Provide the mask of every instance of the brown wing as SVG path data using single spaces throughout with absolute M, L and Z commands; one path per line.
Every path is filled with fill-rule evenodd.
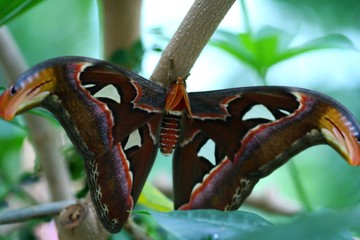
M 114 124 L 112 128 L 113 142 L 114 146 L 110 154 L 101 155 L 92 162 L 88 160 L 88 177 L 93 198 L 97 206 L 97 211 L 105 227 L 112 232 L 120 231 L 121 226 L 128 216 L 139 196 L 155 159 L 158 147 L 158 135 L 165 100 L 166 90 L 137 75 L 110 64 L 101 62 L 87 68 L 81 73 L 80 78 L 83 87 L 95 98 L 105 104 L 111 112 Z M 98 171 L 91 170 L 95 164 Z
M 336 150 L 351 164 L 356 165 L 360 164 L 359 131 L 359 126 L 351 114 L 340 104 L 326 96 L 316 92 L 297 88 L 279 87 L 249 87 L 219 91 L 189 94 L 193 117 L 183 116 L 182 129 L 179 142 L 175 150 L 173 168 L 175 207 L 180 209 L 211 208 L 230 210 L 238 208 L 251 191 L 259 179 L 269 174 L 299 152 L 311 146 L 318 144 L 328 144 Z M 209 142 L 215 143 L 209 157 L 201 155 L 202 148 Z
M 14 115 L 37 106 L 41 106 L 52 112 L 62 125 L 76 148 L 84 159 L 87 178 L 91 194 L 97 213 L 105 228 L 111 232 L 118 232 L 128 216 L 141 191 L 156 156 L 158 143 L 158 133 L 164 105 L 166 90 L 148 81 L 137 75 L 115 65 L 103 61 L 81 57 L 63 57 L 46 61 L 35 66 L 24 73 L 0 98 L 0 116 L 10 120 Z

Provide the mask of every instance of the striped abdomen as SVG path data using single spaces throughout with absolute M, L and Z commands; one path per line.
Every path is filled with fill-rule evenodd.
M 176 115 L 168 113 L 166 113 L 163 118 L 162 125 L 161 123 L 160 142 L 160 151 L 164 154 L 166 155 L 171 154 L 176 145 L 180 132 L 180 125 L 181 115 Z

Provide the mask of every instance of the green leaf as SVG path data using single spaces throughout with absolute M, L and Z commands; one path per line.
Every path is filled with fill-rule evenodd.
M 178 239 L 239 239 L 247 233 L 253 232 L 257 230 L 271 225 L 270 223 L 259 216 L 252 213 L 241 211 L 226 212 L 214 210 L 193 210 L 189 211 L 175 211 L 167 213 L 151 212 L 152 215 L 162 227 Z
M 247 64 L 257 72 L 260 77 L 265 78 L 269 68 L 278 63 L 308 52 L 317 50 L 337 48 L 338 49 L 348 49 L 355 50 L 354 44 L 346 36 L 339 34 L 331 34 L 310 40 L 299 46 L 291 47 L 291 43 L 295 36 L 282 30 L 270 27 L 264 27 L 255 34 L 247 33 L 242 33 L 238 34 L 223 30 L 218 30 L 215 34 L 211 42 L 211 44 L 223 50 L 243 62 Z
M 141 64 L 142 58 L 144 54 L 144 48 L 142 43 L 141 40 L 137 40 L 139 41 L 134 42 L 130 49 L 119 49 L 114 52 L 110 58 L 110 61 L 121 66 L 122 66 L 135 72 L 139 72 L 141 69 Z
M 224 50 L 243 62 L 249 65 L 263 78 L 265 77 L 269 67 L 273 64 L 274 60 L 282 50 L 288 47 L 294 36 L 284 31 L 274 28 L 268 27 L 264 27 L 254 35 L 250 33 L 243 33 L 237 34 L 222 30 L 218 30 L 215 34 L 211 44 Z
M 20 158 L 20 150 L 24 140 L 24 136 L 18 135 L 14 135 L 4 138 L 0 138 L 0 170 L 1 168 L 0 175 L 0 196 L 2 196 L 6 193 L 8 189 L 11 189 L 14 185 L 18 183 L 21 173 L 19 172 Z
M 173 210 L 173 203 L 166 196 L 150 183 L 146 182 L 140 196 L 138 200 L 138 203 L 150 209 L 152 209 L 158 211 L 169 211 Z
M 37 4 L 43 1 L 44 0 L 0 0 L 0 26 L 8 22 L 21 14 L 35 6 Z
M 343 49 L 356 50 L 356 49 L 354 45 L 350 39 L 343 35 L 339 34 L 330 34 L 328 35 L 313 39 L 299 46 L 292 48 L 286 49 L 278 55 L 278 57 L 274 60 L 273 64 L 275 64 L 281 61 L 289 59 L 308 52 L 313 51 L 327 49 Z

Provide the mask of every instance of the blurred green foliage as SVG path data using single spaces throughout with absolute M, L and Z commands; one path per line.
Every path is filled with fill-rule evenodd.
M 335 0 L 315 0 L 317 1 L 309 0 L 272 0 L 271 2 L 276 6 L 279 12 L 285 12 L 289 15 L 295 18 L 299 18 L 303 21 L 311 25 L 315 25 L 322 28 L 329 30 L 349 28 L 353 28 L 355 31 L 359 31 L 358 24 L 360 21 L 360 2 L 357 0 L 345 0 L 341 1 Z
M 239 60 L 253 68 L 262 79 L 265 80 L 269 69 L 276 64 L 285 61 L 302 54 L 312 51 L 334 48 L 339 49 L 355 49 L 354 45 L 346 36 L 339 34 L 331 34 L 318 38 L 313 39 L 299 46 L 291 47 L 290 45 L 295 36 L 285 31 L 267 26 L 267 27 L 262 28 L 254 34 L 250 32 L 237 34 L 229 31 L 222 30 L 218 30 L 213 38 L 211 44 L 227 52 Z
M 6 1 L 2 0 L 1 2 L 0 0 L 0 26 L 10 21 L 33 7 L 37 4 L 43 0 L 32 0 L 28 1 L 20 0 Z
M 207 210 L 164 213 L 152 212 L 155 221 L 161 225 L 162 229 L 149 216 L 136 216 L 135 218 L 155 239 L 288 239 L 351 239 L 359 234 L 359 212 L 360 193 L 357 189 L 360 185 L 360 169 L 348 166 L 334 151 L 327 147 L 317 147 L 304 152 L 269 177 L 261 181 L 256 191 L 262 191 L 270 185 L 276 186 L 280 194 L 298 203 L 308 211 L 291 218 L 284 218 L 278 223 L 276 216 L 259 211 L 255 214 L 241 211 L 228 213 Z M 85 0 L 74 1 L 70 0 L 52 1 L 0 0 L 0 25 L 6 22 L 29 65 L 57 56 L 68 55 L 82 55 L 96 57 L 100 57 L 100 33 L 95 1 Z M 326 34 L 295 47 L 289 44 L 296 35 L 280 30 L 278 26 L 266 26 L 255 32 L 251 29 L 246 32 L 236 33 L 223 30 L 217 32 L 212 44 L 249 66 L 250 71 L 255 71 L 266 82 L 267 73 L 274 65 L 288 60 L 297 55 L 324 48 L 354 49 L 354 45 L 348 36 L 341 34 Z M 326 1 L 273 0 L 269 2 L 278 6 L 277 11 L 300 17 L 305 21 L 314 21 L 319 27 L 338 29 L 356 28 L 359 21 L 360 2 L 355 0 L 339 1 L 334 0 Z M 10 193 L 15 193 L 29 204 L 34 202 L 18 190 L 29 174 L 20 172 L 21 159 L 20 155 L 27 133 L 20 120 L 11 124 L 0 120 L 0 192 L 1 200 L 5 201 Z M 356 100 L 360 90 L 359 86 L 350 90 L 339 89 L 328 94 L 339 100 L 352 111 L 356 118 L 360 120 L 360 107 Z M 69 161 L 69 165 L 74 179 L 82 178 L 82 162 L 72 150 L 65 149 L 64 154 Z M 24 227 L 20 234 L 29 238 L 35 223 L 33 221 Z M 129 53 L 120 52 L 113 56 L 118 60 L 131 59 Z M 113 236 L 112 239 L 132 239 L 125 232 Z M 142 56 L 142 47 L 135 46 L 136 59 Z M 154 167 L 156 174 L 163 166 L 159 158 Z M 0 79 L 0 86 L 7 85 Z
M 144 48 L 142 43 L 139 39 L 139 41 L 136 41 L 130 49 L 119 49 L 113 53 L 109 60 L 111 62 L 117 64 L 135 72 L 140 72 L 141 68 L 141 61 L 144 54 Z
M 25 58 L 30 66 L 50 58 L 67 55 L 79 55 L 99 57 L 100 53 L 100 39 L 97 9 L 96 2 L 89 0 L 81 0 L 75 1 L 67 0 L 59 1 L 54 0 L 50 1 L 44 1 L 29 10 L 7 24 L 8 27 Z M 29 1 L 18 0 L 24 4 Z M 4 0 L 8 3 L 13 1 Z

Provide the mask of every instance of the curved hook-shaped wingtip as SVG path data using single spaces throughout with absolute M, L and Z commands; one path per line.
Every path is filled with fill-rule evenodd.
M 55 89 L 57 82 L 56 69 L 51 66 L 40 68 L 36 66 L 30 69 L 20 76 L 20 78 L 0 95 L 0 117 L 8 121 L 13 119 L 16 115 L 32 108 L 40 105 L 45 98 L 50 93 Z
M 9 106 L 10 98 L 10 89 L 7 89 L 5 92 L 4 91 L 0 97 L 0 117 L 7 121 L 9 121 L 13 119 L 15 115 L 16 111 L 15 107 Z
M 340 153 L 350 165 L 354 165 L 355 166 L 360 165 L 360 129 L 359 125 L 355 120 L 352 115 L 347 116 L 332 107 L 323 117 L 320 121 L 321 131 L 328 142 L 328 143 Z

